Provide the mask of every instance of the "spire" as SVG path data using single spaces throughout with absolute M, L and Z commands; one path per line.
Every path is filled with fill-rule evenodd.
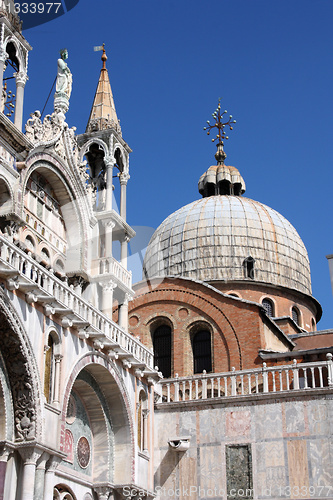
M 105 43 L 102 46 L 93 48 L 96 50 L 102 50 L 103 52 L 101 59 L 102 61 L 102 67 L 96 91 L 95 96 L 87 126 L 86 132 L 91 132 L 113 128 L 121 134 L 121 130 L 117 116 L 112 92 L 108 72 L 106 68 L 106 64 L 107 58 L 105 48 Z

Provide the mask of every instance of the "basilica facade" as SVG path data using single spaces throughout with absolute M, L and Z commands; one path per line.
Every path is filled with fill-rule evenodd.
M 65 122 L 72 90 L 72 77 L 64 49 L 59 58 L 53 113 L 44 117 L 37 109 L 23 125 L 23 105 L 30 45 L 23 36 L 19 19 L 0 1 L 0 76 L 2 89 L 0 127 L 0 500 L 89 500 L 173 498 L 205 499 L 333 498 L 333 400 L 332 333 L 316 331 L 322 308 L 311 292 L 310 267 L 306 249 L 298 233 L 284 217 L 263 204 L 244 197 L 245 183 L 236 167 L 227 166 L 223 145 L 225 122 L 218 105 L 212 126 L 218 129 L 216 165 L 210 166 L 199 180 L 200 199 L 170 215 L 154 233 L 145 256 L 142 281 L 134 285 L 127 264 L 128 243 L 136 236 L 126 219 L 126 197 L 131 149 L 122 136 L 106 65 L 107 57 L 103 45 L 101 71 L 85 133 L 79 135 Z M 7 81 L 13 74 L 15 81 L 15 105 Z M 114 185 L 119 182 L 119 211 L 114 203 Z

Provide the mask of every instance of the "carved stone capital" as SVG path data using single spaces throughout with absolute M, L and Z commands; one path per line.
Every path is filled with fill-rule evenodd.
M 106 168 L 112 168 L 116 162 L 115 158 L 113 156 L 109 155 L 109 156 L 104 157 L 104 162 L 106 166 Z
M 19 452 L 24 463 L 24 465 L 36 465 L 36 463 L 39 458 L 43 452 L 41 451 L 43 450 L 39 450 L 34 447 L 21 447 L 23 448 L 19 448 Z
M 27 73 L 23 71 L 20 71 L 14 74 L 16 81 L 17 86 L 24 87 L 28 79 L 28 77 Z
M 114 290 L 117 286 L 117 284 L 111 280 L 106 282 L 101 283 L 103 291 L 104 292 L 110 292 Z
M 60 457 L 56 456 L 51 456 L 47 462 L 46 465 L 46 471 L 49 472 L 55 472 L 55 471 L 62 460 Z
M 115 222 L 111 220 L 105 220 L 102 222 L 105 229 L 113 229 L 115 226 Z
M 111 486 L 103 485 L 99 485 L 101 486 L 96 486 L 95 485 L 94 490 L 98 497 L 98 500 L 113 500 L 114 498 L 113 489 Z
M 120 184 L 123 185 L 127 185 L 127 183 L 130 178 L 130 176 L 128 172 L 122 172 L 122 174 L 121 172 L 119 176 Z

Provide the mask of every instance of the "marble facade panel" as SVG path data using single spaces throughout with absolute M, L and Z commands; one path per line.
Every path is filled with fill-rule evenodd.
M 198 473 L 200 477 L 199 479 L 199 483 L 202 490 L 214 489 L 215 488 L 225 491 L 225 482 L 224 478 L 225 462 L 225 458 L 222 447 L 217 445 L 218 446 L 206 446 L 200 448 L 200 464 Z
M 317 400 L 310 401 L 308 402 L 309 424 L 309 431 L 311 435 L 328 435 L 330 431 L 329 415 L 327 401 L 322 402 Z
M 257 440 L 282 437 L 283 434 L 282 429 L 282 419 L 281 404 L 271 404 L 273 403 L 265 405 L 259 405 L 255 407 L 254 414 L 253 418 L 255 423 L 255 436 Z
M 289 483 L 291 490 L 291 498 L 297 498 L 297 493 L 298 489 L 305 488 L 309 489 L 309 470 L 308 466 L 307 443 L 305 440 L 292 440 L 287 442 L 288 463 L 289 479 Z
M 299 433 L 303 434 L 306 430 L 306 423 L 305 419 L 307 418 L 306 413 L 306 409 L 303 401 L 290 401 L 283 404 L 284 413 L 285 419 L 285 430 L 287 434 L 299 434 Z
M 248 439 L 250 434 L 251 422 L 251 414 L 249 410 L 244 410 L 242 411 L 232 411 L 226 413 L 226 436 L 231 437 L 239 437 Z
M 225 433 L 225 423 L 224 412 L 222 412 L 218 409 L 211 409 L 204 412 L 199 412 L 199 428 L 200 442 L 211 443 L 216 442 L 220 443 L 224 439 Z
M 321 486 L 329 487 L 332 486 L 331 497 L 333 497 L 333 466 L 332 457 L 330 453 L 330 442 L 326 439 L 319 439 L 315 440 L 311 440 L 309 444 L 309 452 L 310 458 L 309 458 L 311 474 L 312 478 L 312 484 L 314 487 Z

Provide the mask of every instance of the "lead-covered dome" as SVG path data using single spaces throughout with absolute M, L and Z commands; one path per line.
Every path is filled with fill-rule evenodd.
M 299 235 L 293 226 L 278 212 L 261 203 L 240 196 L 224 195 L 212 195 L 187 205 L 170 215 L 158 228 L 153 235 L 147 249 L 144 262 L 144 275 L 149 278 L 159 276 L 180 276 L 203 281 L 224 280 L 232 281 L 249 280 L 287 287 L 311 295 L 310 267 L 306 249 Z

